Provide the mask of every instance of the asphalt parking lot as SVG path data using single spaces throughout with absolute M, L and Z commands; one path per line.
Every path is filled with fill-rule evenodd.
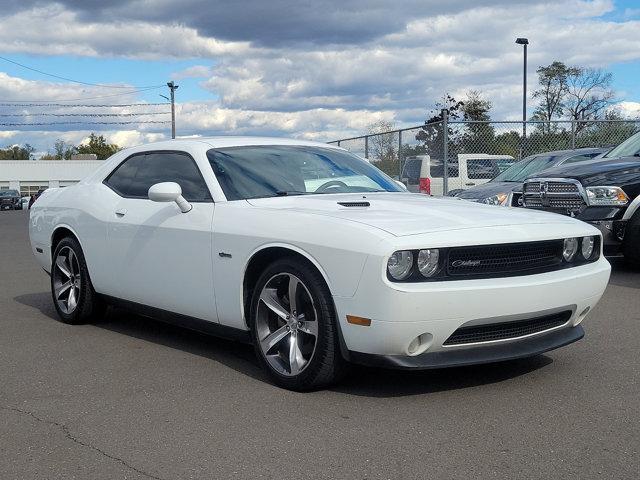
M 273 478 L 382 479 L 429 478 L 489 479 L 538 478 L 543 479 L 638 478 L 640 466 L 640 274 L 615 261 L 611 282 L 603 299 L 585 322 L 586 337 L 576 344 L 529 360 L 478 367 L 414 373 L 358 368 L 344 381 L 330 390 L 300 394 L 273 387 L 260 370 L 249 347 L 176 328 L 114 309 L 101 323 L 73 327 L 57 322 L 49 292 L 48 277 L 38 268 L 30 253 L 27 230 L 28 211 L 0 212 L 0 479 L 76 478 L 85 479 Z

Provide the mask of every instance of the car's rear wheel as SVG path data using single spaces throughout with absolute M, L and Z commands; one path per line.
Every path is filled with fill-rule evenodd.
M 259 361 L 277 384 L 285 388 L 300 391 L 316 389 L 334 382 L 343 370 L 343 360 L 340 354 L 336 317 L 330 293 L 323 278 L 315 268 L 294 258 L 285 258 L 274 262 L 264 270 L 257 282 L 252 296 L 250 318 L 252 338 Z
M 54 306 L 62 322 L 70 324 L 79 324 L 102 315 L 105 310 L 104 302 L 98 296 L 93 288 L 83 253 L 79 243 L 75 238 L 66 237 L 57 244 L 53 256 L 51 270 L 51 289 Z

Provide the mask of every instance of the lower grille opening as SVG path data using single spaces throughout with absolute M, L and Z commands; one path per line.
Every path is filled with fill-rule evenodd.
M 458 329 L 445 341 L 443 345 L 456 345 L 485 342 L 506 339 L 510 339 L 541 332 L 565 324 L 571 316 L 572 312 L 568 310 L 531 319 L 482 325 L 463 327 Z

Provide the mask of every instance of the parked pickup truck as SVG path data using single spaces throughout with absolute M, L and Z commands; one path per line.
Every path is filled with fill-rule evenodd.
M 0 210 L 21 210 L 22 206 L 20 194 L 17 190 L 0 190 Z
M 627 261 L 640 268 L 640 133 L 637 133 L 600 158 L 585 162 L 552 168 L 526 180 L 523 189 L 523 207 L 549 211 L 571 216 L 589 223 L 599 228 L 603 236 L 605 255 L 623 254 Z
M 580 148 L 582 149 L 553 151 L 532 155 L 516 163 L 486 183 L 458 192 L 456 196 L 463 199 L 492 205 L 509 206 L 522 206 L 522 186 L 525 179 L 544 170 L 558 166 L 577 163 L 590 160 L 607 152 L 611 148 Z

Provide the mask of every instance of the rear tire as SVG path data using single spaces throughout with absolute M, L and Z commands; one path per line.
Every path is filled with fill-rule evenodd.
M 623 253 L 626 262 L 633 267 L 640 269 L 640 210 L 638 210 L 626 224 L 623 245 Z
M 81 324 L 93 319 L 103 316 L 106 306 L 102 299 L 98 296 L 93 288 L 83 253 L 78 241 L 72 237 L 65 237 L 56 246 L 52 260 L 51 273 L 51 290 L 54 306 L 61 322 L 69 324 Z
M 277 385 L 290 390 L 305 391 L 317 389 L 335 382 L 344 373 L 344 361 L 340 352 L 337 320 L 331 295 L 324 279 L 314 267 L 292 256 L 275 261 L 266 268 L 260 276 L 253 292 L 248 316 L 253 343 L 259 362 Z

